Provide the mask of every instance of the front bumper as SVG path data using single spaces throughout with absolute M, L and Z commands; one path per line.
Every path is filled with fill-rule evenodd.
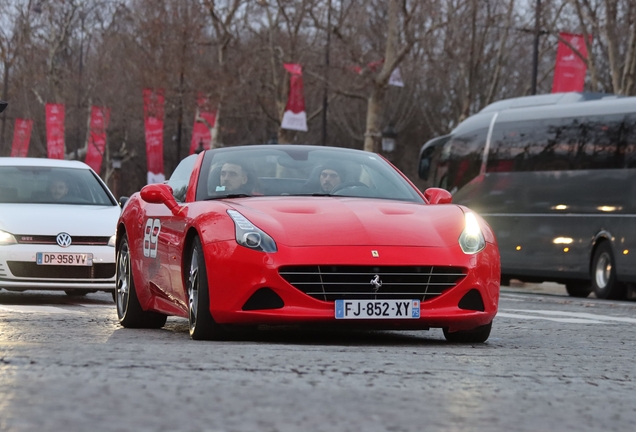
M 14 245 L 0 246 L 0 288 L 23 290 L 31 289 L 48 290 L 80 289 L 91 290 L 110 290 L 115 288 L 115 248 L 110 246 L 71 246 L 67 248 L 61 248 L 55 245 L 18 244 Z M 38 252 L 47 253 L 80 253 L 93 255 L 93 266 L 80 268 L 72 266 L 37 266 L 35 257 Z
M 279 245 L 278 252 L 270 254 L 253 251 L 229 241 L 209 244 L 204 248 L 210 293 L 210 310 L 216 322 L 226 324 L 271 324 L 334 323 L 351 326 L 367 325 L 374 328 L 405 329 L 448 327 L 451 331 L 469 329 L 490 323 L 496 314 L 498 305 L 500 274 L 499 254 L 495 245 L 488 244 L 482 252 L 474 255 L 465 255 L 458 246 L 451 248 L 399 247 L 387 246 L 381 247 L 356 246 L 291 248 Z M 462 267 L 467 275 L 455 285 L 435 298 L 421 302 L 420 318 L 404 320 L 335 320 L 335 302 L 318 300 L 304 293 L 287 282 L 279 273 L 280 267 L 305 265 L 419 266 L 447 266 Z M 284 306 L 276 309 L 252 310 L 242 310 L 245 304 L 255 292 L 262 288 L 269 288 L 282 299 Z M 483 299 L 484 311 L 459 308 L 459 303 L 470 290 L 477 290 Z

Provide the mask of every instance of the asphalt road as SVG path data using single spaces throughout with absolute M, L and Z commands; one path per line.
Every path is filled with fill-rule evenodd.
M 634 356 L 636 345 L 636 303 L 568 298 L 562 285 L 544 285 L 503 287 L 499 311 L 488 343 L 480 345 L 448 344 L 439 329 L 421 332 L 363 332 L 303 331 L 295 328 L 265 329 L 233 342 L 194 342 L 189 339 L 186 320 L 171 317 L 163 330 L 132 330 L 119 327 L 110 294 L 97 293 L 78 300 L 57 293 L 0 291 L 0 431 L 460 431 L 632 431 L 636 422 L 636 396 Z

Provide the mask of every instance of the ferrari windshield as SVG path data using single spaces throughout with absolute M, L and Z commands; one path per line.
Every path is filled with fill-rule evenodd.
M 340 196 L 374 198 L 419 202 L 424 202 L 416 190 L 389 164 L 377 154 L 356 150 L 328 147 L 289 145 L 262 145 L 219 149 L 206 152 L 201 171 L 196 195 L 199 200 L 254 196 Z
M 111 206 L 117 205 L 110 198 L 102 185 L 88 169 L 34 166 L 0 166 L 0 203 L 35 203 L 58 204 L 73 204 Z

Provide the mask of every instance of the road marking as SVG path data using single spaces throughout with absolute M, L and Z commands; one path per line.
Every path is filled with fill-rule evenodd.
M 544 320 L 558 322 L 566 323 L 583 324 L 607 324 L 607 322 L 595 320 L 588 319 L 574 318 L 554 318 L 542 316 L 534 316 L 530 315 L 514 314 L 502 312 L 498 312 L 496 316 L 497 317 L 509 318 L 524 319 Z
M 0 305 L 0 311 L 12 312 L 25 313 L 32 313 L 65 314 L 83 314 L 84 312 L 78 310 L 74 310 L 66 309 L 61 307 L 47 306 L 16 305 Z
M 622 322 L 636 324 L 636 319 L 634 318 L 619 317 L 595 314 L 580 312 L 572 312 L 548 310 L 536 310 L 514 309 L 500 309 L 503 310 L 512 312 L 529 313 L 543 315 L 571 317 L 592 320 Z

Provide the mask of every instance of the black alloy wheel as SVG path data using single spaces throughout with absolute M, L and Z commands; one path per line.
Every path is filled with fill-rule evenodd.
M 224 334 L 222 327 L 215 322 L 210 312 L 210 303 L 207 270 L 203 253 L 203 248 L 199 237 L 195 237 L 192 243 L 189 266 L 185 268 L 187 272 L 184 276 L 186 283 L 188 299 L 189 319 L 189 331 L 190 335 L 193 340 L 209 340 L 220 339 Z
M 136 292 L 134 280 L 131 269 L 130 252 L 127 236 L 125 234 L 120 245 L 116 263 L 116 281 L 115 300 L 118 318 L 121 325 L 126 328 L 160 328 L 164 326 L 168 317 L 160 313 L 149 311 L 144 311 L 139 302 Z
M 602 241 L 595 250 L 592 261 L 591 272 L 592 288 L 597 298 L 602 299 L 621 299 L 625 298 L 625 285 L 618 281 L 616 275 L 616 268 L 614 256 L 609 241 Z

